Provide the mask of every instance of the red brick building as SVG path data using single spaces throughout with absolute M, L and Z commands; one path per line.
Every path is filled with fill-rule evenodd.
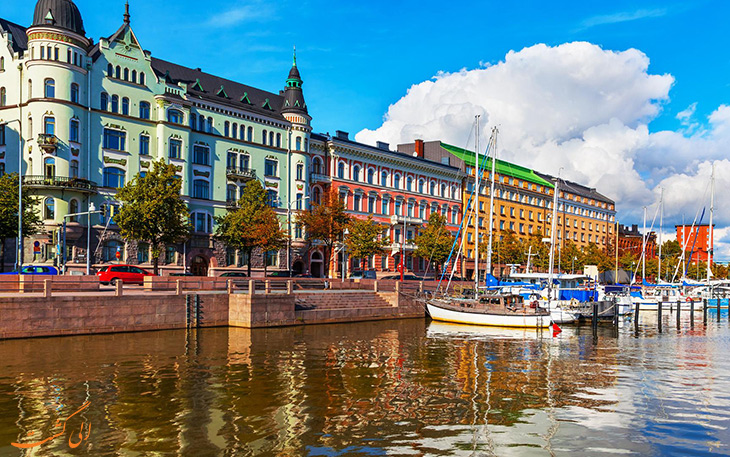
M 679 225 L 675 226 L 677 239 L 680 244 L 680 248 L 685 248 L 686 253 L 685 257 L 686 261 L 698 262 L 706 262 L 713 259 L 714 236 L 714 225 L 711 229 L 709 225 L 701 225 L 692 227 L 691 225 Z
M 623 255 L 628 252 L 633 253 L 639 260 L 641 257 L 642 248 L 643 242 L 643 234 L 638 230 L 638 225 L 635 224 L 630 227 L 619 225 L 618 239 L 619 255 Z M 650 232 L 647 237 L 646 242 L 646 259 L 648 260 L 657 258 L 657 237 L 655 232 Z

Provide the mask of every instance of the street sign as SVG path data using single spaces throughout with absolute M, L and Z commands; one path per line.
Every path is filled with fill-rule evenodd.
M 36 254 L 40 254 L 41 252 L 41 245 L 39 241 L 35 241 L 33 247 L 33 253 Z
M 117 250 L 115 255 L 117 260 L 119 260 L 121 257 L 121 252 L 120 247 L 117 247 Z

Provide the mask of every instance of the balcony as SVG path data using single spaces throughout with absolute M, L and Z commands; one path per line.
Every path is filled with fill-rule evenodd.
M 424 220 L 419 218 L 405 216 L 397 215 L 393 215 L 391 218 L 391 225 L 397 225 L 405 223 L 406 224 L 416 225 L 420 225 L 424 223 Z
M 322 183 L 327 184 L 331 183 L 332 179 L 331 177 L 323 174 L 317 173 L 311 173 L 310 176 L 310 183 L 314 184 L 315 183 Z
M 407 240 L 404 246 L 401 242 L 393 242 L 389 248 L 392 254 L 392 255 L 403 250 L 408 251 L 406 252 L 411 252 L 415 251 L 418 247 L 412 240 Z
M 226 207 L 229 209 L 236 209 L 239 207 L 238 202 L 237 200 L 233 199 L 228 199 L 226 202 Z
M 228 179 L 238 179 L 248 181 L 256 179 L 256 171 L 251 169 L 247 169 L 234 167 L 228 167 L 226 171 Z
M 55 176 L 50 177 L 44 176 L 31 176 L 23 176 L 23 184 L 30 188 L 40 188 L 47 189 L 51 188 L 64 189 L 72 189 L 84 193 L 97 193 L 97 184 L 88 180 L 79 178 Z
M 38 135 L 37 142 L 40 149 L 47 153 L 52 154 L 57 150 L 58 144 L 58 139 L 55 135 L 42 133 Z

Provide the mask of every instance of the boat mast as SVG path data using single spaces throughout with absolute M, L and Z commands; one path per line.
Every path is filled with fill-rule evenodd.
M 490 147 L 492 151 L 490 186 L 489 222 L 488 242 L 487 261 L 486 272 L 491 275 L 492 267 L 492 258 L 493 228 L 494 220 L 493 222 L 494 204 L 495 182 L 496 165 L 497 141 L 498 130 L 496 126 L 492 128 L 492 134 L 490 140 Z
M 475 215 L 474 219 L 475 231 L 475 292 L 478 292 L 479 282 L 479 262 L 480 258 L 479 253 L 479 213 L 477 210 L 480 200 L 480 175 L 481 175 L 479 159 L 479 125 L 480 115 L 476 115 L 475 118 L 476 131 L 475 140 L 475 193 L 476 197 L 474 202 L 475 206 Z
M 618 273 L 619 251 L 619 225 L 618 220 L 616 217 L 615 230 L 615 267 L 614 284 L 618 284 Z
M 714 202 L 714 192 L 715 170 L 714 162 L 712 166 L 711 183 L 711 195 L 710 214 L 709 229 L 709 240 L 707 264 L 707 282 L 709 286 L 711 274 L 711 268 L 712 258 L 714 255 L 714 229 L 713 224 Z
M 647 208 L 645 205 L 643 208 L 643 225 L 642 248 L 642 253 L 641 257 L 642 263 L 642 288 L 645 281 L 646 263 L 646 247 L 647 241 L 646 224 Z
M 664 190 L 662 186 L 660 197 L 660 223 L 658 243 L 659 243 L 658 258 L 658 279 L 657 284 L 661 280 L 662 268 L 661 269 L 662 263 L 662 242 L 663 220 L 663 194 Z
M 557 212 L 559 188 L 559 175 L 555 182 L 553 204 L 553 211 L 551 224 L 550 241 L 549 267 L 548 280 L 548 303 L 550 303 L 552 296 L 554 257 L 554 253 L 556 240 Z

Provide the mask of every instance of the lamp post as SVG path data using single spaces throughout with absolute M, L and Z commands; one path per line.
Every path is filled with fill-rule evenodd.
M 571 271 L 571 275 L 574 274 L 574 264 L 577 259 L 578 258 L 574 256 L 572 259 Z
M 291 212 L 292 204 L 304 202 L 310 198 L 309 196 L 305 196 L 304 198 L 291 201 L 288 203 L 287 218 L 288 239 L 287 244 L 287 258 L 288 276 L 292 278 L 291 251 Z
M 343 262 L 342 265 L 342 282 L 344 282 L 346 277 L 347 263 L 346 258 L 345 239 L 349 234 L 349 231 L 346 227 L 343 233 L 343 239 L 342 250 L 341 248 Z
M 91 258 L 90 247 L 90 239 L 91 229 L 90 216 L 95 210 L 95 206 L 92 201 L 89 205 L 87 215 L 87 234 L 86 257 L 86 275 L 90 275 Z

